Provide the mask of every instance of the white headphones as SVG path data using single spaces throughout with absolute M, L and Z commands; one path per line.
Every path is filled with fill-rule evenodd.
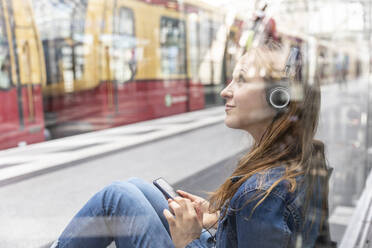
M 285 71 L 287 77 L 282 81 L 277 83 L 267 84 L 266 89 L 266 99 L 269 105 L 277 111 L 280 112 L 285 111 L 290 103 L 291 97 L 289 85 L 289 81 L 288 79 L 290 74 L 295 73 L 296 68 L 298 59 L 299 59 L 300 51 L 298 47 L 292 47 L 286 64 Z

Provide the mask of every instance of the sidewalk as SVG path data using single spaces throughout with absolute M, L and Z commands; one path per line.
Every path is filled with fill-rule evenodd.
M 61 169 L 72 164 L 104 155 L 120 150 L 124 150 L 169 137 L 218 123 L 222 122 L 225 114 L 222 107 L 217 107 L 173 116 L 105 130 L 55 140 L 27 146 L 0 151 L 1 162 L 0 163 L 0 186 L 54 170 Z

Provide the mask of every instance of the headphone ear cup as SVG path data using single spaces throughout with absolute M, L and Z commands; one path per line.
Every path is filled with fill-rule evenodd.
M 286 110 L 289 104 L 291 99 L 288 87 L 287 87 L 283 85 L 273 84 L 275 85 L 270 85 L 266 87 L 266 99 L 269 106 L 270 106 L 277 111 L 282 111 Z

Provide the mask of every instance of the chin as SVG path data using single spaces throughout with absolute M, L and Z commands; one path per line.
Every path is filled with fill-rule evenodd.
M 236 121 L 226 118 L 224 122 L 227 127 L 234 129 L 241 129 L 241 127 Z

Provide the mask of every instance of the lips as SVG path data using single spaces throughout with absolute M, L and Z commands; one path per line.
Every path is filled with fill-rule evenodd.
M 227 111 L 233 109 L 235 106 L 227 104 L 225 106 L 225 111 Z

